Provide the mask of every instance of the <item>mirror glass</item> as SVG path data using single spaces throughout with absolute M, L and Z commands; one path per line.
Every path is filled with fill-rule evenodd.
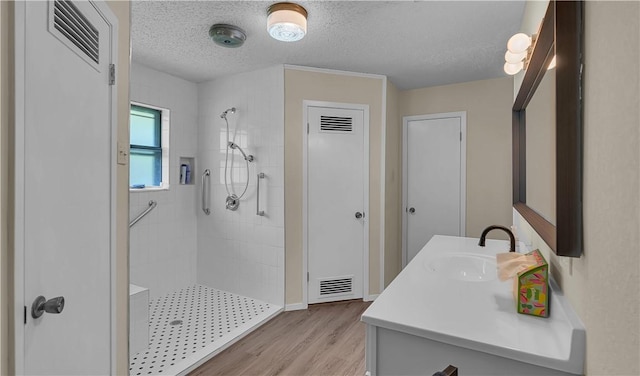
M 555 125 L 556 121 L 555 68 L 545 72 L 544 76 L 526 109 L 526 199 L 527 205 L 552 224 L 556 226 L 556 132 Z

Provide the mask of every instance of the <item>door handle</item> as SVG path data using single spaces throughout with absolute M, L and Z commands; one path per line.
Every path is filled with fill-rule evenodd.
M 358 212 L 355 213 L 355 218 L 358 219 L 360 219 L 364 217 L 364 213 Z
M 410 207 L 412 208 L 408 208 L 410 209 L 408 210 L 410 214 L 415 214 L 415 209 L 414 207 Z
M 48 300 L 43 296 L 38 296 L 33 303 L 32 306 L 31 314 L 34 319 L 41 317 L 44 312 L 55 314 L 58 314 L 62 312 L 64 308 L 65 300 L 63 296 L 56 297 Z

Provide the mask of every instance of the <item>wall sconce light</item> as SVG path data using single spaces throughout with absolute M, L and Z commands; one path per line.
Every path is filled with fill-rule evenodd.
M 527 67 L 536 41 L 536 33 L 531 37 L 523 33 L 519 33 L 512 36 L 507 43 L 507 50 L 505 54 L 505 58 L 504 71 L 509 75 L 514 75 Z M 555 69 L 556 63 L 556 57 L 554 56 L 548 65 L 547 70 Z
M 305 35 L 307 31 L 307 13 L 306 9 L 299 5 L 294 3 L 284 2 L 273 4 L 268 8 L 267 29 L 271 37 L 280 41 L 291 42 L 301 40 Z
M 519 33 L 512 36 L 507 43 L 507 51 L 505 54 L 504 72 L 510 75 L 514 75 L 526 68 L 528 61 L 532 45 L 535 41 L 535 34 L 532 38 L 523 33 Z

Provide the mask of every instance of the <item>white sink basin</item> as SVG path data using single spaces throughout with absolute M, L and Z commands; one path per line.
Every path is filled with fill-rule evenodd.
M 423 263 L 428 271 L 440 274 L 446 278 L 469 282 L 483 282 L 497 279 L 497 274 L 495 256 L 487 256 L 475 254 L 456 253 L 442 255 L 428 259 Z
M 478 247 L 478 239 L 435 235 L 363 313 L 362 320 L 367 326 L 367 335 L 375 339 L 374 346 L 366 346 L 368 370 L 376 370 L 378 375 L 411 375 L 424 374 L 436 364 L 444 361 L 442 355 L 466 365 L 467 372 L 484 375 L 584 375 L 586 332 L 584 326 L 559 288 L 550 280 L 550 314 L 547 319 L 517 313 L 513 293 L 513 280 L 501 282 L 497 276 L 495 256 L 510 249 L 508 241 L 488 239 L 485 247 Z

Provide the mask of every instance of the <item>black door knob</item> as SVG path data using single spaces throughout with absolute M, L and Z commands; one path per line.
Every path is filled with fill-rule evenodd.
M 415 213 L 415 209 L 416 208 L 413 207 L 409 208 L 409 212 L 410 214 L 414 214 Z
M 361 212 L 356 212 L 355 214 L 355 218 L 360 219 L 364 216 L 363 215 Z
M 55 314 L 59 314 L 63 311 L 65 302 L 64 297 L 57 297 L 47 300 L 44 296 L 40 296 L 33 302 L 32 307 L 31 314 L 34 319 L 41 317 L 44 312 Z

